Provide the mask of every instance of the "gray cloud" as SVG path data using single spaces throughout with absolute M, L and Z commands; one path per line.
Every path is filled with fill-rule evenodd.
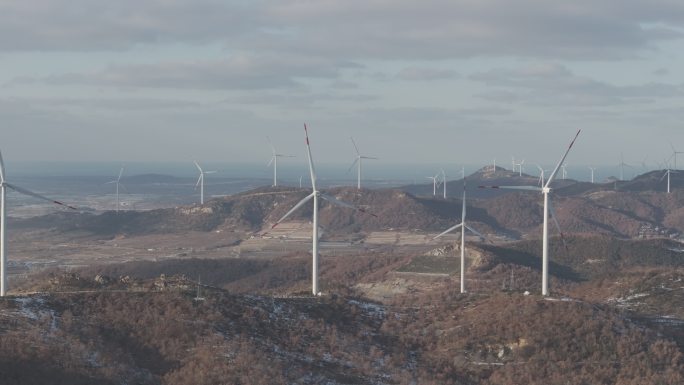
M 300 78 L 335 78 L 341 69 L 360 67 L 354 63 L 317 58 L 305 58 L 293 56 L 251 55 L 234 55 L 227 60 L 211 60 L 180 62 L 171 62 L 141 65 L 124 65 L 112 66 L 102 71 L 88 74 L 70 73 L 50 76 L 42 79 L 16 78 L 9 84 L 14 85 L 28 83 L 42 82 L 54 85 L 78 85 L 167 88 L 190 89 L 255 89 L 293 87 L 298 86 Z
M 652 103 L 657 99 L 674 97 L 684 95 L 684 88 L 679 85 L 675 85 L 659 83 L 650 83 L 639 85 L 619 86 L 576 75 L 564 66 L 557 64 L 542 64 L 512 69 L 499 68 L 471 75 L 470 79 L 501 89 L 477 94 L 481 98 L 493 101 L 513 103 L 517 102 L 533 104 L 570 106 L 577 105 L 591 106 L 600 105 L 614 105 L 630 103 Z
M 209 0 L 140 1 L 126 0 L 104 2 L 84 0 L 38 0 L 27 2 L 0 2 L 0 50 L 11 51 L 67 51 L 124 50 L 140 44 L 177 43 L 208 43 L 235 37 L 261 27 L 258 21 L 258 9 L 248 3 L 235 2 L 231 4 Z
M 524 0 L 513 3 L 505 0 L 459 1 L 436 0 L 420 2 L 401 0 L 388 3 L 382 0 L 370 1 L 329 0 L 318 2 L 289 2 L 270 8 L 272 20 L 288 32 L 275 40 L 260 40 L 258 35 L 253 44 L 264 47 L 332 54 L 339 53 L 356 58 L 362 57 L 400 59 L 432 59 L 500 55 L 586 59 L 631 57 L 644 50 L 652 50 L 657 42 L 682 36 L 677 30 L 684 20 L 684 5 L 666 0 L 658 0 L 646 3 L 634 0 L 591 1 L 585 0 L 566 2 Z M 353 19 L 353 28 L 348 27 Z
M 313 104 L 348 102 L 363 103 L 378 100 L 377 96 L 361 94 L 356 94 L 346 95 L 330 93 L 295 93 L 291 92 L 285 93 L 269 93 L 260 92 L 252 94 L 243 94 L 225 101 L 229 103 L 248 104 L 264 104 L 285 107 L 290 107 L 297 106 L 301 107 L 315 105 Z
M 456 78 L 459 75 L 455 71 L 447 69 L 440 69 L 420 67 L 408 67 L 401 70 L 396 76 L 398 78 L 402 80 L 413 81 L 428 81 Z
M 67 97 L 65 98 L 37 98 L 22 100 L 27 104 L 37 108 L 50 109 L 77 109 L 90 110 L 95 109 L 104 110 L 127 111 L 131 112 L 136 111 L 141 111 L 148 112 L 158 110 L 173 110 L 183 108 L 196 108 L 201 107 L 201 104 L 196 102 L 178 99 L 133 98 L 75 98 Z
M 102 50 L 124 50 L 141 44 L 220 43 L 231 49 L 281 52 L 349 58 L 414 59 L 424 60 L 499 55 L 586 59 L 631 57 L 646 50 L 653 50 L 658 42 L 683 36 L 679 30 L 684 23 L 684 3 L 667 0 L 609 0 L 605 1 L 581 0 L 571 2 L 522 0 L 513 4 L 507 0 L 460 1 L 432 0 L 417 2 L 410 0 L 331 0 L 321 1 L 275 0 L 218 2 L 210 0 L 138 1 L 95 2 L 87 0 L 40 0 L 28 2 L 1 2 L 0 7 L 0 50 L 9 51 L 41 50 L 47 51 Z

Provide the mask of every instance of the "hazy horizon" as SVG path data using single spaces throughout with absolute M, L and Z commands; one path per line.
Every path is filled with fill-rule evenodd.
M 148 174 L 156 174 L 184 178 L 196 177 L 198 173 L 192 161 L 182 162 L 129 162 L 125 163 L 115 162 L 60 162 L 21 161 L 12 163 L 6 162 L 8 178 L 29 178 L 46 176 L 55 177 L 80 177 L 115 178 L 123 165 L 124 169 L 123 178 Z M 375 161 L 367 161 L 363 166 L 363 178 L 367 181 L 402 181 L 419 184 L 429 183 L 428 176 L 434 175 L 444 169 L 447 175 L 447 180 L 460 180 L 462 176 L 461 169 L 465 168 L 466 176 L 491 165 L 457 164 L 388 164 Z M 211 184 L 211 179 L 239 178 L 269 181 L 273 179 L 273 166 L 267 167 L 265 163 L 249 162 L 240 163 L 226 162 L 199 162 L 204 169 L 218 172 L 207 177 L 206 182 Z M 356 182 L 356 167 L 350 170 L 350 164 L 340 163 L 316 163 L 318 179 Z M 280 162 L 278 168 L 278 178 L 280 182 L 298 183 L 299 177 L 303 178 L 304 185 L 308 183 L 309 176 L 308 165 L 302 162 Z M 580 181 L 589 181 L 591 174 L 588 165 L 569 164 L 567 168 L 568 178 Z M 612 177 L 619 177 L 620 170 L 617 165 L 592 165 L 595 169 L 595 178 L 597 182 Z M 661 169 L 633 165 L 624 169 L 625 180 L 642 174 Z M 531 176 L 538 176 L 539 172 L 536 164 L 529 164 L 525 162 L 524 173 Z M 497 161 L 497 166 L 508 170 L 512 168 L 511 162 L 502 164 Z M 555 164 L 541 165 L 548 174 Z

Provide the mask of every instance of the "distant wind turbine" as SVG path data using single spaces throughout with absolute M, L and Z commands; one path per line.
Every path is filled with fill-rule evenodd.
M 194 163 L 199 171 L 200 172 L 199 177 L 196 184 L 195 188 L 196 190 L 199 185 L 200 189 L 200 195 L 201 199 L 199 203 L 204 204 L 204 175 L 206 174 L 210 174 L 218 172 L 216 171 L 203 171 L 198 162 L 194 160 Z
M 447 199 L 447 183 L 445 171 L 442 169 L 440 169 L 440 172 L 442 176 L 443 190 L 443 199 Z
M 465 231 L 466 229 L 470 231 L 484 240 L 484 236 L 466 224 L 466 180 L 464 176 L 463 193 L 462 212 L 461 223 L 450 228 L 433 238 L 436 239 L 453 231 L 460 228 L 461 230 L 461 246 L 460 250 L 461 254 L 460 259 L 460 293 L 466 293 L 465 284 Z
M 566 171 L 567 164 L 565 163 L 561 165 L 562 174 L 562 178 L 564 181 L 567 177 L 567 169 Z
M 684 152 L 678 151 L 675 148 L 671 143 L 670 145 L 673 151 L 670 159 L 674 158 L 674 169 L 677 170 L 677 155 L 680 154 L 684 154 Z
M 118 179 L 116 179 L 112 181 L 106 182 L 106 184 L 115 184 L 116 188 L 116 212 L 118 213 L 120 208 L 119 189 L 121 187 L 125 189 L 125 187 L 120 183 L 122 175 L 124 171 L 124 167 L 121 167 L 120 172 L 117 178 Z
M 361 190 L 362 168 L 362 160 L 365 159 L 377 160 L 379 158 L 361 155 L 357 146 L 353 138 L 350 137 L 352 143 L 354 147 L 356 153 L 356 157 L 349 169 L 348 172 L 357 164 L 357 189 Z
M 282 217 L 272 225 L 271 230 L 279 224 L 307 202 L 313 198 L 312 256 L 313 260 L 312 269 L 312 293 L 315 295 L 320 295 L 319 287 L 318 283 L 319 257 L 318 251 L 319 237 L 318 233 L 319 229 L 318 220 L 318 205 L 319 197 L 335 205 L 352 209 L 361 212 L 366 213 L 368 212 L 360 208 L 339 200 L 334 197 L 321 192 L 317 189 L 316 182 L 316 176 L 309 141 L 307 126 L 304 124 L 307 151 L 312 187 L 312 193 L 304 198 Z M 374 214 L 368 213 L 374 217 Z
M 594 184 L 594 175 L 596 168 L 592 167 L 587 167 L 590 169 L 591 173 L 591 183 Z
M 537 167 L 540 172 L 540 176 L 538 182 L 538 184 L 541 188 L 544 184 L 544 180 L 545 170 L 539 165 L 537 165 Z
M 523 171 L 524 167 L 525 160 L 524 159 L 519 163 L 515 165 L 518 166 L 519 174 L 519 176 L 522 176 Z
M 623 153 L 621 153 L 621 160 L 619 164 L 618 163 L 618 167 L 620 167 L 620 181 L 623 181 L 624 179 L 624 167 L 633 168 L 631 165 L 625 163 Z
M 430 179 L 433 181 L 433 196 L 436 196 L 437 183 L 438 179 L 438 175 L 434 175 L 436 176 L 429 176 L 425 178 Z
M 550 185 L 561 167 L 574 143 L 581 131 L 582 130 L 578 130 L 563 156 L 556 166 L 543 187 L 531 186 L 479 186 L 482 188 L 495 188 L 534 191 L 542 192 L 544 201 L 543 216 L 543 228 L 542 251 L 542 295 L 548 296 L 548 263 L 549 259 L 548 254 L 548 223 L 549 211 L 556 226 L 562 237 L 562 233 L 549 199 L 549 196 L 552 191 Z
M 667 193 L 670 194 L 671 192 L 671 174 L 673 173 L 677 173 L 677 171 L 673 170 L 668 168 L 663 175 L 660 180 L 661 182 L 667 175 Z
M 267 165 L 268 168 L 272 163 L 273 165 L 274 172 L 273 181 L 273 187 L 277 187 L 277 168 L 278 158 L 287 157 L 295 157 L 290 155 L 279 154 L 277 153 L 275 148 L 270 139 L 270 138 L 266 137 L 272 150 L 272 156 L 270 160 Z
M 7 265 L 6 250 L 7 213 L 6 198 L 7 188 L 11 189 L 19 193 L 66 207 L 70 209 L 76 210 L 76 208 L 63 203 L 59 201 L 54 200 L 7 182 L 4 164 L 1 152 L 0 155 L 0 297 L 4 297 L 6 293 L 7 276 L 6 273 L 7 272 L 6 265 Z

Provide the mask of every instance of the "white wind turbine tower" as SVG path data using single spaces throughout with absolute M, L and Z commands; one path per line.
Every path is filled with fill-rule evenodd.
M 440 169 L 440 172 L 442 176 L 443 190 L 443 199 L 447 199 L 447 183 L 445 171 L 442 169 Z
M 6 201 L 7 189 L 9 188 L 19 193 L 43 200 L 75 210 L 76 208 L 63 203 L 14 185 L 7 182 L 3 159 L 0 152 L 0 297 L 4 297 L 6 293 L 7 278 L 6 271 L 7 273 L 6 264 L 7 266 L 6 249 L 7 210 Z
M 591 173 L 591 183 L 594 184 L 594 175 L 596 168 L 592 167 L 587 167 L 590 169 Z
M 621 154 L 621 161 L 618 165 L 620 168 L 620 181 L 623 181 L 624 179 L 624 169 L 625 167 L 632 168 L 632 166 L 624 162 L 624 157 L 622 152 Z
M 277 168 L 278 158 L 287 157 L 295 157 L 290 155 L 278 154 L 270 139 L 271 138 L 266 137 L 272 150 L 272 156 L 270 160 L 267 165 L 268 168 L 271 164 L 273 164 L 274 170 L 273 183 L 273 187 L 277 187 Z
M 561 166 L 564 162 L 570 150 L 581 131 L 582 130 L 578 130 L 563 156 L 556 166 L 543 187 L 529 186 L 479 186 L 482 188 L 491 188 L 510 189 L 542 192 L 544 204 L 543 213 L 543 228 L 542 251 L 542 295 L 547 296 L 548 294 L 548 234 L 548 223 L 549 211 L 558 230 L 561 234 L 560 227 L 556 218 L 549 199 L 549 194 L 553 191 L 550 187 L 551 182 L 553 181 Z
M 319 237 L 318 232 L 319 228 L 318 221 L 318 208 L 319 197 L 332 204 L 362 212 L 367 213 L 365 210 L 339 200 L 334 197 L 318 191 L 316 184 L 316 176 L 313 162 L 311 152 L 306 124 L 304 124 L 307 151 L 312 187 L 312 193 L 304 198 L 276 222 L 272 225 L 271 230 L 279 224 L 308 201 L 313 199 L 313 215 L 312 238 L 312 256 L 313 260 L 312 269 L 312 293 L 315 295 L 320 295 L 318 283 L 319 256 L 318 251 Z M 369 214 L 375 216 L 374 214 L 368 213 Z
M 667 175 L 667 193 L 670 194 L 671 192 L 671 175 L 672 173 L 676 173 L 678 172 L 671 169 L 669 167 L 660 179 L 661 182 Z
M 425 178 L 430 179 L 433 181 L 433 196 L 436 196 L 436 191 L 437 185 L 438 175 L 434 175 L 436 176 L 429 176 Z
M 348 171 L 349 171 L 357 164 L 357 189 L 361 190 L 362 167 L 362 159 L 369 159 L 376 160 L 379 158 L 361 155 L 357 146 L 353 138 L 350 137 L 357 155 L 354 161 L 350 167 Z
M 199 203 L 204 204 L 204 175 L 206 174 L 210 174 L 218 172 L 216 171 L 203 171 L 198 162 L 194 160 L 194 163 L 199 171 L 200 173 L 199 177 L 196 184 L 195 188 L 196 190 L 199 185 L 200 189 L 200 195 L 201 199 Z
M 538 170 L 540 171 L 540 175 L 538 183 L 540 187 L 544 185 L 545 175 L 545 170 L 539 165 L 537 165 Z
M 470 231 L 484 240 L 484 236 L 466 224 L 466 181 L 464 176 L 463 180 L 464 182 L 463 195 L 462 212 L 461 223 L 450 228 L 433 238 L 436 239 L 453 231 L 460 228 L 461 229 L 460 268 L 460 293 L 466 293 L 465 284 L 465 231 L 466 229 Z
M 522 176 L 525 160 L 524 159 L 519 163 L 515 165 L 518 166 L 519 174 L 519 176 Z M 514 170 L 515 172 L 515 169 Z
M 116 188 L 116 212 L 118 213 L 120 209 L 119 189 L 124 187 L 120 182 L 122 175 L 124 171 L 124 167 L 121 167 L 120 172 L 116 180 L 106 182 L 106 184 L 115 184 Z

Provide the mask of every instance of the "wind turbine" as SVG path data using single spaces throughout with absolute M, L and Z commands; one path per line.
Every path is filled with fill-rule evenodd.
M 318 221 L 318 208 L 319 197 L 332 204 L 362 212 L 367 214 L 365 210 L 339 200 L 334 197 L 321 192 L 317 189 L 316 182 L 316 176 L 310 148 L 307 126 L 304 124 L 307 151 L 312 187 L 312 193 L 304 198 L 299 202 L 282 217 L 272 225 L 271 230 L 279 224 L 307 202 L 313 198 L 313 218 L 312 241 L 312 256 L 313 260 L 312 269 L 312 293 L 315 295 L 320 295 L 318 284 L 319 257 L 318 250 L 319 237 L 318 232 L 319 228 Z M 374 214 L 368 213 L 374 217 Z
M 460 228 L 461 230 L 461 243 L 460 270 L 460 293 L 466 293 L 465 284 L 465 231 L 466 229 L 470 231 L 484 240 L 484 236 L 466 224 L 466 180 L 464 176 L 463 195 L 462 212 L 461 223 L 450 228 L 433 238 L 436 239 L 453 231 Z
M 119 191 L 120 187 L 124 188 L 124 187 L 120 182 L 122 175 L 124 171 L 124 167 L 121 167 L 120 172 L 116 180 L 106 182 L 106 184 L 115 184 L 116 186 L 116 212 L 118 213 L 120 208 Z
M 357 155 L 354 161 L 350 167 L 348 172 L 357 164 L 357 189 L 361 189 L 362 166 L 362 159 L 369 159 L 376 160 L 379 158 L 366 156 L 361 155 L 355 142 L 353 138 L 350 137 Z
M 0 152 L 0 297 L 4 297 L 6 293 L 6 282 L 7 284 L 6 267 L 7 262 L 6 253 L 6 239 L 7 219 L 6 199 L 7 187 L 19 193 L 43 200 L 75 210 L 76 208 L 63 203 L 14 185 L 7 182 L 2 154 Z
M 676 173 L 678 172 L 668 168 L 661 178 L 660 181 L 662 181 L 667 175 L 667 193 L 670 194 L 671 192 L 671 175 L 672 173 Z
M 684 152 L 677 151 L 673 145 L 671 144 L 670 143 L 673 153 L 672 151 L 672 156 L 669 158 L 674 158 L 674 169 L 677 170 L 677 155 L 680 154 L 684 154 Z
M 277 187 L 277 166 L 278 158 L 283 157 L 295 157 L 290 155 L 278 154 L 270 139 L 271 138 L 266 137 L 272 150 L 272 156 L 270 160 L 267 165 L 268 168 L 271 164 L 273 164 L 274 170 L 273 183 L 273 187 Z
M 591 173 L 591 183 L 594 184 L 594 173 L 596 169 L 597 168 L 591 167 L 587 167 L 590 169 Z
M 440 169 L 440 172 L 442 176 L 443 188 L 443 199 L 447 199 L 447 184 L 445 171 L 442 169 Z
M 513 165 L 518 166 L 519 176 L 522 176 L 524 163 L 525 163 L 525 161 L 524 159 L 519 163 Z M 514 169 L 513 171 L 515 171 L 515 166 Z
M 567 177 L 567 169 L 566 171 L 567 164 L 565 163 L 561 165 L 562 174 L 562 178 L 564 181 Z
M 624 179 L 624 170 L 625 166 L 629 168 L 632 168 L 632 166 L 628 164 L 627 165 L 624 161 L 623 153 L 621 153 L 621 161 L 618 165 L 620 168 L 620 181 L 623 181 Z
M 436 191 L 437 185 L 438 175 L 434 175 L 436 176 L 429 176 L 425 178 L 430 179 L 433 181 L 433 196 L 436 196 Z
M 538 183 L 540 187 L 544 185 L 544 180 L 545 170 L 539 165 L 537 165 L 538 170 L 539 168 L 540 174 L 540 175 Z
M 550 187 L 551 182 L 553 181 L 561 166 L 564 162 L 570 150 L 581 131 L 582 130 L 578 130 L 563 156 L 556 166 L 543 187 L 531 186 L 479 186 L 482 188 L 491 188 L 510 189 L 542 192 L 544 204 L 543 213 L 543 228 L 542 251 L 542 295 L 547 296 L 548 292 L 548 221 L 549 211 L 551 212 L 551 216 L 562 238 L 562 233 L 549 200 L 549 194 L 553 191 Z
M 202 204 L 204 204 L 204 175 L 206 174 L 210 174 L 218 172 L 216 171 L 203 171 L 203 170 L 200 166 L 197 161 L 193 161 L 200 173 L 198 180 L 195 187 L 196 190 L 198 186 L 200 187 L 201 203 Z

